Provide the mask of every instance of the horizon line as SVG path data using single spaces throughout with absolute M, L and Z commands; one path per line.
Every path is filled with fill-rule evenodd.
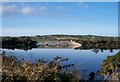
M 0 35 L 0 37 L 16 37 L 29 36 L 29 37 L 32 36 L 46 36 L 51 35 L 49 36 L 56 35 L 66 35 L 70 36 L 70 35 L 83 36 L 96 36 L 109 37 L 119 37 L 119 35 L 104 35 L 92 34 L 36 34 L 34 35 Z

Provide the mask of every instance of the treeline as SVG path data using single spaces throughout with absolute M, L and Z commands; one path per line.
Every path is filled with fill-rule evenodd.
M 45 41 L 74 41 L 83 45 L 79 48 L 77 49 L 92 49 L 96 48 L 99 49 L 97 48 L 106 49 L 116 49 L 120 48 L 119 43 L 120 45 L 120 37 L 112 37 L 102 36 L 86 35 L 43 35 L 45 36 L 35 35 L 37 36 L 32 36 L 28 37 L 30 36 L 15 37 L 2 37 L 2 43 L 3 47 L 5 46 L 9 46 L 10 48 L 10 45 L 21 46 L 29 46 L 27 45 L 32 46 L 36 46 L 34 45 L 38 42 Z
M 106 49 L 112 49 L 110 48 L 115 49 L 119 49 L 120 48 L 119 43 L 120 45 L 120 41 L 119 38 L 113 38 L 115 37 L 111 38 L 107 37 L 109 38 L 105 37 L 107 38 L 99 38 L 101 37 L 97 38 L 99 37 L 94 38 L 96 37 L 90 39 L 84 40 L 80 40 L 82 39 L 76 40 L 75 41 L 77 42 L 83 45 L 82 46 L 82 47 L 79 48 L 86 49 L 91 49 L 95 48 L 99 48 L 103 49 L 101 48 Z
M 50 40 L 70 40 L 81 41 L 118 41 L 118 38 L 120 41 L 120 37 L 104 36 L 100 36 L 90 35 L 45 35 L 43 36 L 37 35 L 30 38 L 32 38 L 32 39 L 36 38 L 37 39 L 42 39 L 42 38 Z M 60 39 L 58 39 L 58 38 L 59 38 Z
M 26 46 L 30 46 L 31 47 L 35 46 L 37 42 L 32 40 L 31 39 L 30 37 L 26 36 L 22 37 L 2 37 L 2 43 L 1 41 L 2 45 L 2 48 L 7 47 L 19 47 L 22 46 L 20 47 Z

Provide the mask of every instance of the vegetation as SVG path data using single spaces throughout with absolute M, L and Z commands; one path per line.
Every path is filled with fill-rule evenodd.
M 61 63 L 64 61 L 66 61 L 69 59 L 67 58 L 57 57 L 53 59 L 54 60 L 50 62 L 42 60 L 41 59 L 37 61 L 34 63 L 22 61 L 17 61 L 17 58 L 14 56 L 9 56 L 11 57 L 7 56 L 8 57 L 4 56 L 3 56 L 2 77 L 2 82 L 11 82 L 20 80 L 21 82 L 21 80 L 26 81 L 32 81 L 30 80 L 38 81 L 42 81 L 44 82 L 50 80 L 57 82 L 65 82 L 63 81 L 70 82 L 78 82 L 82 79 L 81 75 L 82 74 L 78 72 L 77 69 L 75 69 L 71 71 L 67 71 L 68 68 L 73 66 L 74 64 L 63 65 L 62 67 Z
M 104 60 L 102 65 L 101 68 L 101 69 L 98 73 L 98 74 L 111 75 L 112 75 L 112 77 L 114 80 L 116 76 L 120 81 L 120 53 L 119 51 L 116 55 L 112 56 L 108 56 L 106 60 Z
M 36 42 L 34 41 L 28 36 L 24 36 L 22 37 L 3 37 L 2 40 L 2 44 L 5 45 L 17 45 L 15 44 L 20 45 L 31 45 Z
M 82 46 L 82 47 L 77 48 L 79 49 L 119 49 L 120 48 L 119 43 L 120 45 L 120 39 L 119 41 L 120 38 L 118 37 L 108 37 L 96 36 L 92 36 L 90 39 L 90 37 L 86 39 L 82 39 L 76 40 L 75 41 L 83 45 Z
M 40 59 L 33 63 L 32 62 L 24 61 L 24 59 L 20 60 L 19 60 L 14 56 L 4 56 L 5 52 L 3 52 L 0 56 L 2 59 L 2 82 L 9 82 L 21 80 L 24 81 L 32 80 L 37 81 L 46 81 L 51 80 L 57 82 L 75 82 L 84 81 L 82 77 L 82 73 L 77 70 L 78 69 L 69 70 L 68 71 L 69 67 L 73 67 L 74 65 L 75 64 L 70 64 L 62 65 L 62 61 L 63 62 L 68 60 L 68 58 L 63 58 L 58 56 L 51 61 L 47 61 L 42 59 Z M 120 53 L 119 51 L 116 55 L 112 56 L 108 56 L 106 60 L 104 60 L 102 65 L 101 66 L 101 70 L 98 71 L 98 75 L 102 75 L 102 74 L 106 76 L 111 75 L 112 75 L 112 79 L 117 80 L 115 79 L 120 79 Z M 92 71 L 89 75 L 89 80 L 94 80 L 95 76 L 95 73 L 93 72 Z
M 14 49 L 16 48 L 21 49 L 19 48 L 23 49 L 21 48 L 26 49 L 28 48 L 28 49 L 32 47 L 36 47 L 36 43 L 38 42 L 32 40 L 31 38 L 27 36 L 22 36 L 24 37 L 3 37 L 2 39 L 2 43 L 1 41 L 2 45 L 2 48 L 5 48 Z
M 22 80 L 26 81 L 31 80 L 42 81 L 53 80 L 57 82 L 64 82 L 62 81 L 71 82 L 79 82 L 79 80 L 82 80 L 82 76 L 80 72 L 76 71 L 78 70 L 76 69 L 69 71 L 68 72 L 68 68 L 74 66 L 74 64 L 72 64 L 62 65 L 62 62 L 68 60 L 68 58 L 57 57 L 55 58 L 51 61 L 38 60 L 34 63 L 23 61 L 25 60 L 18 61 L 16 57 L 14 56 L 8 56 L 2 55 L 3 62 L 1 63 L 3 64 L 2 69 L 2 82 L 4 82 Z M 103 49 L 110 49 L 112 52 L 112 49 L 119 49 L 120 47 L 118 44 L 120 44 L 120 38 L 118 37 L 111 37 L 87 35 L 48 35 L 43 36 L 37 35 L 38 36 L 34 36 L 28 37 L 29 36 L 15 37 L 2 37 L 2 48 L 8 48 L 12 49 L 17 48 L 24 48 L 25 50 L 30 49 L 33 47 L 36 47 L 36 43 L 42 41 L 71 41 L 71 40 L 76 42 L 82 44 L 82 46 L 75 49 L 98 49 L 98 48 L 102 50 Z M 106 60 L 104 60 L 103 65 L 102 63 L 101 70 L 97 73 L 99 74 L 110 75 L 114 78 L 116 77 L 120 79 L 120 52 L 114 56 L 108 56 Z M 93 80 L 95 76 L 94 75 L 96 74 L 92 73 L 90 75 L 90 80 Z
M 11 44 L 13 48 L 13 45 L 18 48 L 21 46 L 27 47 L 26 46 L 32 47 L 36 47 L 36 43 L 38 42 L 45 41 L 71 41 L 71 40 L 76 42 L 82 44 L 82 47 L 78 47 L 77 49 L 99 49 L 97 48 L 102 49 L 116 49 L 120 48 L 120 46 L 117 44 L 120 44 L 120 37 L 112 37 L 102 36 L 86 35 L 45 35 L 43 36 L 38 35 L 34 36 L 31 36 L 27 37 L 29 36 L 15 37 L 2 37 L 2 44 L 3 48 L 6 47 L 10 47 Z

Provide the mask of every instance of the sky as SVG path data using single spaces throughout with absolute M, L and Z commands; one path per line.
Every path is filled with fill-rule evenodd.
M 28 35 L 26 36 L 43 35 L 59 34 L 80 35 L 92 35 L 111 36 L 118 36 L 118 3 L 116 2 L 5 2 L 3 3 L 2 4 L 2 13 L 2 36 L 23 36 Z
M 2 0 L 0 1 L 7 2 L 118 2 L 120 0 Z

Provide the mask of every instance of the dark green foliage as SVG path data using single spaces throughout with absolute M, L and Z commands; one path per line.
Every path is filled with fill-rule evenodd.
M 94 80 L 95 76 L 95 74 L 96 73 L 92 72 L 88 75 L 90 76 L 89 80 Z
M 103 61 L 103 64 L 102 63 L 101 70 L 98 72 L 98 74 L 111 74 L 112 76 L 115 76 L 116 75 L 120 79 L 120 52 L 118 52 L 116 55 L 112 56 L 108 56 L 107 59 Z M 117 71 L 117 73 L 115 71 Z M 117 73 L 118 73 L 118 74 Z M 117 75 L 116 74 L 117 74 Z
M 16 47 L 21 46 L 28 46 L 28 44 L 31 48 L 31 46 L 34 47 L 37 42 L 46 41 L 71 41 L 71 40 L 76 42 L 82 44 L 82 46 L 76 49 L 91 49 L 95 48 L 99 49 L 97 48 L 102 49 L 116 49 L 120 48 L 119 43 L 120 45 L 120 37 L 112 37 L 102 36 L 86 35 L 65 35 L 61 34 L 63 35 L 49 35 L 39 36 L 41 35 L 32 36 L 28 37 L 30 36 L 15 37 L 2 37 L 2 43 L 3 47 L 5 47 L 16 46 L 14 47 L 18 46 Z
M 22 48 L 26 50 L 27 49 L 31 49 L 32 47 L 36 47 L 37 42 L 32 40 L 31 39 L 30 37 L 26 36 L 22 37 L 3 37 L 2 40 L 2 48 L 15 49 L 16 48 L 21 49 L 19 48 L 23 49 Z

